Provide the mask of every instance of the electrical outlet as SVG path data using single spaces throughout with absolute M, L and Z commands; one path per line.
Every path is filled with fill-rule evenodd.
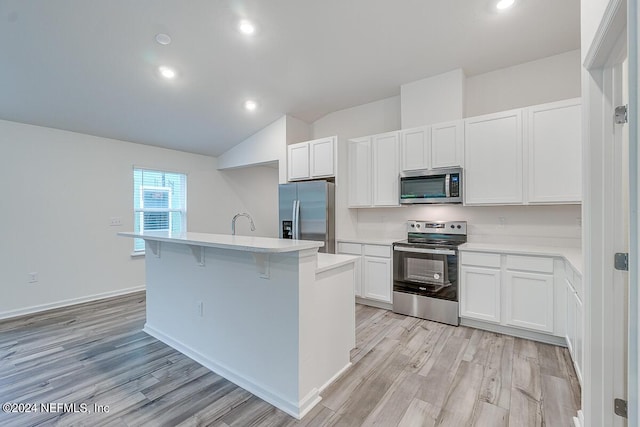
M 122 218 L 120 217 L 111 217 L 110 220 L 110 226 L 122 226 Z
M 506 218 L 504 217 L 500 217 L 498 218 L 499 222 L 499 228 L 504 228 L 506 224 Z
M 38 281 L 38 273 L 36 272 L 31 272 L 29 273 L 28 274 L 28 283 L 37 283 Z
M 576 217 L 576 225 L 580 227 L 582 226 L 582 218 L 580 217 Z

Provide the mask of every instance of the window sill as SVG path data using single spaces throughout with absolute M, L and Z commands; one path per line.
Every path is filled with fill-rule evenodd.
M 130 254 L 131 258 L 136 258 L 143 257 L 145 256 L 145 252 L 144 250 L 142 251 L 135 251 Z

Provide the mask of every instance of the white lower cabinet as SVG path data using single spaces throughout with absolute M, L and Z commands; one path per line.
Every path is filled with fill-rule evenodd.
M 363 259 L 364 280 L 363 293 L 364 298 L 372 299 L 390 303 L 392 301 L 391 294 L 391 259 L 365 256 Z
M 553 319 L 554 309 L 554 278 L 552 274 L 542 274 L 530 272 L 505 271 L 505 292 L 506 300 L 505 324 L 548 333 L 553 333 L 554 329 Z
M 575 299 L 575 293 L 569 281 L 565 279 L 566 293 L 566 338 L 567 346 L 569 350 L 572 355 L 574 354 L 576 331 L 576 314 L 575 316 L 576 307 L 574 299 Z
M 500 323 L 500 305 L 501 273 L 500 269 L 469 266 L 462 265 L 460 269 L 460 316 L 496 323 Z
M 555 289 L 554 258 L 511 254 L 480 252 L 468 252 L 462 251 L 460 259 L 460 317 L 499 324 L 508 327 L 512 327 L 550 334 L 554 334 Z
M 583 305 L 579 295 L 575 289 L 571 280 L 572 276 L 568 275 L 565 280 L 566 294 L 566 338 L 567 346 L 571 355 L 577 375 L 582 384 L 584 331 L 583 314 Z
M 460 316 L 463 320 L 467 318 L 472 326 L 481 327 L 484 322 L 487 329 L 558 344 L 565 340 L 573 361 L 578 378 L 582 383 L 582 376 L 584 353 L 584 329 L 581 275 L 565 259 L 552 255 L 525 255 L 517 253 L 475 251 L 460 249 L 460 292 L 459 296 Z
M 356 263 L 356 274 L 354 290 L 355 296 L 365 299 L 391 304 L 392 300 L 392 271 L 391 254 L 392 249 L 390 245 L 379 245 L 339 241 L 337 253 L 341 254 L 358 255 L 362 257 Z

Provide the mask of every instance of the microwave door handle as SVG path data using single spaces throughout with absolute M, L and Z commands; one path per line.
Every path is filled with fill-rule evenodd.
M 450 174 L 447 173 L 445 176 L 445 193 L 447 198 L 451 197 L 450 196 Z
M 432 254 L 441 255 L 454 255 L 457 253 L 453 250 L 439 249 L 415 248 L 403 247 L 397 246 L 394 247 L 394 251 L 414 253 Z

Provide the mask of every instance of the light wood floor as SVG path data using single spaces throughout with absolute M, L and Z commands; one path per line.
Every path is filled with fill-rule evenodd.
M 0 402 L 45 403 L 87 403 L 89 411 L 96 404 L 109 406 L 109 414 L 57 413 L 0 414 L 0 426 L 60 425 L 115 426 L 196 426 L 352 426 L 369 425 L 392 426 L 568 426 L 579 405 L 580 395 L 579 387 L 566 349 L 464 327 L 452 327 L 361 305 L 357 306 L 357 347 L 352 353 L 353 367 L 322 393 L 323 400 L 300 422 L 210 371 L 141 331 L 145 317 L 145 294 L 137 294 L 81 305 L 0 323 Z

